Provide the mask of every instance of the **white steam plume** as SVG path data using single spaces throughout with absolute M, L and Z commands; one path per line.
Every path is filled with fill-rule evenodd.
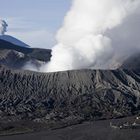
M 4 34 L 7 30 L 7 26 L 8 26 L 6 22 L 4 20 L 0 19 L 0 35 L 4 35 Z
M 73 0 L 72 6 L 70 10 L 65 17 L 63 27 L 58 31 L 57 35 L 57 39 L 58 43 L 52 50 L 52 56 L 50 64 L 49 62 L 44 68 L 43 66 L 43 71 L 51 72 L 56 71 L 70 70 L 74 69 L 89 68 L 94 67 L 97 63 L 97 65 L 102 64 L 110 58 L 112 54 L 112 50 L 111 39 L 105 35 L 106 31 L 110 30 L 119 25 L 123 22 L 124 18 L 125 18 L 133 12 L 140 3 L 139 0 Z

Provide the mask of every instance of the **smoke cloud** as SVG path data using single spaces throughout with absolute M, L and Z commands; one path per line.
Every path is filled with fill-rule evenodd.
M 77 69 L 95 68 L 96 65 L 101 65 L 105 63 L 108 59 L 112 57 L 113 53 L 112 40 L 107 36 L 106 32 L 107 32 L 122 24 L 125 18 L 130 15 L 135 11 L 137 7 L 140 3 L 138 0 L 73 0 L 72 6 L 70 10 L 65 17 L 64 22 L 62 28 L 58 32 L 56 37 L 58 44 L 52 48 L 52 57 L 50 62 L 44 67 L 43 66 L 43 71 L 51 72 L 55 71 L 59 71 Z
M 7 27 L 8 25 L 4 20 L 0 19 L 0 35 L 4 35 L 5 33 L 6 31 L 7 33 Z

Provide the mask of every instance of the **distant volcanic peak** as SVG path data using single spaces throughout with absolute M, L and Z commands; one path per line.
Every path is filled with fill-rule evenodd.
M 5 31 L 6 33 L 7 31 L 8 24 L 6 23 L 7 22 L 1 19 L 0 20 L 0 39 L 4 40 L 16 45 L 23 47 L 29 47 L 29 45 L 28 45 L 16 38 L 9 35 L 5 35 Z
M 24 47 L 29 48 L 30 46 L 16 38 L 9 35 L 0 35 L 0 39 L 7 41 L 13 44 L 17 45 L 21 47 Z

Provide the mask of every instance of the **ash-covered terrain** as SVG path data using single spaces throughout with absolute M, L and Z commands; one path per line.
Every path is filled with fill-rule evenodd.
M 4 66 L 0 66 L 0 135 L 7 135 L 31 132 L 46 131 L 46 132 L 23 135 L 18 136 L 0 137 L 2 140 L 7 138 L 11 139 L 28 138 L 32 136 L 37 139 L 41 136 L 50 140 L 56 139 L 68 139 L 68 137 L 75 139 L 77 138 L 85 139 L 85 135 L 81 135 L 85 127 L 87 127 L 87 131 L 83 134 L 87 134 L 88 140 L 97 139 L 99 138 L 102 139 L 104 138 L 98 135 L 97 128 L 101 129 L 101 133 L 106 136 L 109 132 L 113 134 L 108 136 L 109 139 L 116 139 L 119 135 L 121 140 L 126 138 L 129 140 L 127 133 L 129 133 L 131 139 L 132 138 L 138 138 L 138 130 L 134 130 L 130 134 L 128 130 L 123 133 L 124 130 L 112 130 L 109 126 L 109 121 L 94 122 L 96 121 L 104 119 L 104 120 L 121 118 L 135 115 L 139 115 L 140 101 L 139 103 L 140 85 L 140 70 L 82 70 L 71 71 L 52 73 L 40 73 L 28 71 L 14 70 L 8 68 Z M 47 130 L 61 128 L 70 126 L 86 122 L 87 121 L 93 121 L 92 125 L 90 124 L 83 125 L 83 129 L 79 125 L 75 128 L 72 127 L 72 130 L 67 129 L 61 129 L 57 131 L 47 132 Z M 95 135 L 91 135 L 92 130 L 96 132 Z M 73 131 L 75 135 L 71 135 Z M 67 136 L 64 134 L 67 133 Z
M 77 70 L 60 72 L 46 73 L 41 73 L 25 70 L 22 68 L 31 60 L 36 67 L 40 67 L 42 62 L 47 63 L 51 57 L 51 50 L 28 48 L 16 45 L 10 42 L 4 40 L 0 40 L 0 136 L 43 131 L 48 132 L 48 130 L 52 129 L 65 128 L 62 129 L 53 131 L 45 137 L 51 140 L 56 139 L 77 139 L 81 136 L 85 140 L 85 136 L 80 133 L 86 134 L 88 139 L 97 139 L 99 132 L 96 133 L 96 127 L 100 129 L 104 135 L 113 131 L 112 135 L 107 138 L 116 139 L 122 132 L 120 130 L 115 131 L 110 128 L 105 131 L 105 127 L 109 127 L 109 121 L 103 121 L 99 122 L 96 120 L 105 120 L 123 118 L 135 115 L 138 116 L 140 107 L 140 81 L 139 58 L 139 54 L 128 59 L 116 70 Z M 28 134 L 20 137 L 0 137 L 0 139 L 16 139 L 29 137 L 32 135 Z M 92 125 L 87 124 L 82 126 L 78 125 L 87 121 L 93 121 Z M 130 132 L 128 130 L 122 137 L 122 133 L 120 138 L 129 140 L 126 134 Z M 133 133 L 130 133 L 130 137 L 134 138 L 138 130 Z M 34 137 L 40 137 L 44 132 L 36 134 L 35 132 Z M 82 128 L 87 127 L 88 133 L 84 133 Z M 69 131 L 68 125 L 71 129 L 71 125 L 77 125 Z M 90 135 L 93 129 L 97 135 Z M 64 137 L 65 131 L 68 135 L 69 136 Z M 74 133 L 74 135 L 69 135 L 69 133 Z M 57 136 L 62 133 L 61 137 Z
M 139 70 L 84 70 L 72 71 L 53 73 L 38 73 L 27 71 L 21 71 L 11 70 L 1 66 L 0 69 L 0 94 L 1 92 L 0 101 L 0 107 L 2 119 L 7 116 L 17 119 L 29 119 L 33 120 L 46 121 L 51 118 L 56 120 L 71 119 L 68 117 L 73 117 L 84 120 L 99 119 L 105 119 L 123 117 L 135 114 L 139 112 L 139 108 L 140 106 L 139 102 L 140 80 L 140 74 Z
M 109 127 L 110 120 L 101 120 L 103 121 L 86 122 L 82 124 L 75 125 L 64 128 L 54 130 L 37 132 L 35 133 L 30 133 L 19 135 L 6 136 L 0 137 L 0 140 L 26 140 L 24 139 L 28 140 L 32 139 L 37 140 L 41 139 L 42 140 L 133 140 L 139 140 L 140 135 L 139 130 L 139 129 L 132 130 L 126 129 L 122 130 L 118 129 L 113 129 Z M 119 122 L 129 120 L 133 120 L 133 118 L 124 118 L 126 119 L 113 120 Z

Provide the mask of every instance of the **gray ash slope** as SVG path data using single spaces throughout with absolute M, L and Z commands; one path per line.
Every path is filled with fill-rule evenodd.
M 1 65 L 0 70 L 0 119 L 4 119 L 7 115 L 10 120 L 12 118 L 21 120 L 24 119 L 34 120 L 39 119 L 39 121 L 54 120 L 65 120 L 67 117 L 68 121 L 72 116 L 73 124 L 75 119 L 89 120 L 96 119 L 105 119 L 123 117 L 128 116 L 139 113 L 140 105 L 140 70 L 81 70 L 71 71 L 52 73 L 39 73 L 27 71 L 23 71 L 11 70 Z
M 136 53 L 128 58 L 128 60 L 127 58 L 121 66 L 122 69 L 130 69 L 128 70 L 140 69 L 140 53 L 138 53 L 140 52 Z

